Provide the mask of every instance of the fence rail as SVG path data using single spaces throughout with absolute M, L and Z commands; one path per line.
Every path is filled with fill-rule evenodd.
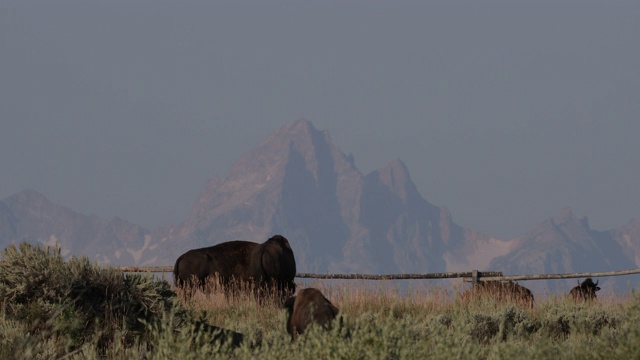
M 147 266 L 143 267 L 127 266 L 122 266 L 118 267 L 111 267 L 119 271 L 128 272 L 173 272 L 173 266 Z
M 411 274 L 394 274 L 382 275 L 360 274 L 320 274 L 302 273 L 296 274 L 296 278 L 334 279 L 349 279 L 372 280 L 392 280 L 415 279 L 435 279 L 458 278 L 470 278 L 473 276 L 473 272 L 448 272 L 446 273 Z M 502 272 L 478 272 L 478 277 L 498 277 L 502 276 Z
M 444 273 L 412 274 L 387 274 L 383 275 L 363 274 L 325 274 L 303 273 L 297 273 L 295 277 L 300 278 L 327 279 L 349 279 L 372 280 L 392 280 L 415 279 L 435 279 L 458 278 L 472 277 L 474 272 L 446 272 Z M 173 266 L 151 266 L 141 267 L 124 266 L 113 268 L 125 272 L 173 272 Z M 502 276 L 502 272 L 478 272 L 478 277 L 497 277 Z
M 606 272 L 587 272 L 577 273 L 555 274 L 522 275 L 489 277 L 482 276 L 482 280 L 488 281 L 495 280 L 505 281 L 532 280 L 564 279 L 575 278 L 585 278 L 590 277 L 594 278 L 598 277 L 617 276 L 637 274 L 640 274 L 640 269 L 631 269 L 627 270 L 623 270 Z M 464 281 L 471 281 L 465 278 Z
M 475 270 L 470 272 L 452 272 L 438 273 L 416 274 L 388 274 L 384 275 L 362 274 L 324 274 L 302 273 L 295 274 L 297 278 L 330 279 L 387 280 L 424 279 L 434 279 L 463 278 L 463 281 L 470 282 L 481 280 L 515 281 L 561 279 L 576 278 L 618 276 L 636 274 L 640 274 L 640 269 L 623 270 L 606 272 L 592 272 L 553 274 L 522 275 L 504 276 L 502 272 L 489 271 L 485 272 Z M 151 266 L 141 267 L 124 266 L 112 268 L 125 272 L 173 272 L 173 266 Z

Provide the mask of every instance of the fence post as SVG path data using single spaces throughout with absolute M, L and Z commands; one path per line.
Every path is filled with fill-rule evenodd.
M 478 270 L 473 270 L 472 273 L 472 286 L 475 286 L 477 284 L 478 280 Z

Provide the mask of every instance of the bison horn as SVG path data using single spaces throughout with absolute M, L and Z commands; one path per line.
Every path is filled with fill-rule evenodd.
M 599 282 L 599 280 L 597 280 L 595 284 L 595 286 L 597 286 Z

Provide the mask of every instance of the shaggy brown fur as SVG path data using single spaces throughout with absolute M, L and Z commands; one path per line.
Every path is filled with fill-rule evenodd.
M 533 308 L 534 297 L 531 291 L 525 287 L 517 284 L 511 281 L 478 281 L 475 286 L 462 294 L 462 301 L 469 301 L 473 299 L 477 300 L 485 298 L 490 298 L 500 302 L 514 302 L 527 305 Z
M 304 332 L 307 327 L 313 323 L 320 325 L 326 330 L 330 329 L 333 321 L 337 316 L 339 311 L 318 289 L 312 288 L 306 288 L 299 291 L 297 295 L 289 298 L 283 305 L 288 310 L 287 330 L 293 339 Z
M 200 286 L 203 290 L 208 278 L 217 275 L 222 285 L 226 287 L 233 281 L 248 283 L 254 281 L 260 287 L 264 289 L 276 287 L 281 298 L 284 299 L 295 291 L 295 285 L 293 281 L 296 273 L 296 266 L 293 252 L 287 239 L 280 235 L 275 235 L 262 244 L 245 241 L 234 241 L 226 242 L 210 247 L 190 250 L 177 259 L 174 268 L 174 278 L 176 286 L 181 287 L 187 286 L 191 287 Z

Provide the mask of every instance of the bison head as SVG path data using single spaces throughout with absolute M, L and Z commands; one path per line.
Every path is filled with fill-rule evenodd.
M 253 279 L 267 286 L 272 286 L 276 287 L 281 301 L 285 299 L 295 292 L 295 285 L 294 280 L 296 273 L 296 266 L 294 254 L 287 239 L 280 235 L 275 235 L 254 249 L 251 256 L 251 271 Z
M 598 280 L 594 283 L 591 278 L 586 278 L 581 284 L 578 280 L 578 285 L 571 289 L 570 293 L 571 297 L 575 300 L 587 300 L 596 299 L 596 292 L 602 289 L 598 285 Z
M 598 285 L 599 281 L 596 281 L 595 284 L 591 278 L 588 278 L 580 284 L 581 287 L 585 289 L 592 289 L 593 292 L 598 291 L 602 288 L 598 287 Z

